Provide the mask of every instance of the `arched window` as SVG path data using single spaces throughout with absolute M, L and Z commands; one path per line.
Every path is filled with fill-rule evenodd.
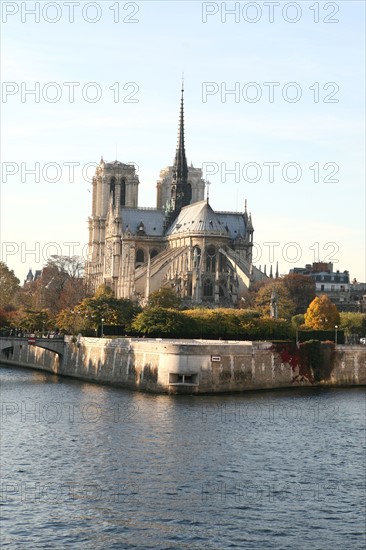
M 211 245 L 207 247 L 206 252 L 206 271 L 209 272 L 215 272 L 216 268 L 216 251 L 214 246 L 212 245 Z
M 226 269 L 226 258 L 221 252 L 219 255 L 219 270 L 221 273 L 225 271 Z
M 121 181 L 121 189 L 120 200 L 120 204 L 121 206 L 125 206 L 126 204 L 126 182 L 124 178 L 122 178 Z
M 213 295 L 213 285 L 211 280 L 210 279 L 206 279 L 204 283 L 203 292 L 204 297 L 212 297 Z
M 113 207 L 115 204 L 115 185 L 116 181 L 114 176 L 113 175 L 110 179 L 110 192 L 112 195 L 112 201 Z
M 158 251 L 156 249 L 152 249 L 150 253 L 150 259 L 152 259 L 156 256 L 158 255 Z
M 191 297 L 192 295 L 192 283 L 191 279 L 188 283 L 188 294 L 187 292 L 188 297 Z
M 144 252 L 142 249 L 138 249 L 136 252 L 136 265 L 137 267 L 142 264 L 144 263 L 145 259 L 144 260 L 145 256 Z

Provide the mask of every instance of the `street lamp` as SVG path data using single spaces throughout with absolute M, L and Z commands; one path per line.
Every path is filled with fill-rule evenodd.
M 104 324 L 104 318 L 101 318 L 101 338 L 105 337 L 104 336 L 103 330 Z
M 338 325 L 335 325 L 335 345 L 337 345 L 337 333 Z

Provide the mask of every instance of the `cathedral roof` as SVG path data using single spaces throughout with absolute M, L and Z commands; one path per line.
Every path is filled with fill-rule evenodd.
M 228 236 L 228 229 L 226 229 L 225 224 L 221 222 L 216 214 L 206 200 L 202 200 L 194 203 L 182 208 L 178 216 L 167 231 L 167 235 L 176 235 L 186 233 L 200 233 L 204 232 L 211 235 L 221 235 Z
M 152 208 L 136 208 L 122 207 L 121 209 L 122 227 L 124 232 L 130 231 L 129 232 L 134 235 L 138 233 L 138 229 L 142 222 L 144 229 L 144 234 L 148 236 L 162 236 L 164 231 L 164 217 L 165 219 L 164 211 Z
M 234 239 L 238 237 L 245 237 L 246 231 L 246 227 L 244 215 L 240 213 L 232 212 L 216 212 L 217 217 L 224 226 L 228 228 L 228 232 L 230 236 L 230 238 Z

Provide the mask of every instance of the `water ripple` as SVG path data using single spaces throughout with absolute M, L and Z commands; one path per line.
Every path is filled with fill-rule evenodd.
M 22 548 L 134 549 L 241 549 L 266 550 L 270 548 L 326 550 L 363 549 L 365 545 L 365 527 L 363 513 L 365 498 L 365 393 L 362 388 L 342 389 L 313 389 L 245 394 L 232 396 L 178 397 L 146 395 L 64 379 L 23 369 L 1 368 L 2 396 L 2 444 L 1 548 Z

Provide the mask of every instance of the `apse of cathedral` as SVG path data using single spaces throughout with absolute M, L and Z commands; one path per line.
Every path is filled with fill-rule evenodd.
M 206 182 L 202 178 L 202 170 L 188 165 L 185 151 L 183 86 L 181 94 L 178 140 L 173 165 L 162 169 L 157 184 L 157 208 L 138 207 L 139 180 L 133 165 L 118 161 L 108 162 L 101 159 L 92 182 L 92 213 L 89 219 L 89 254 L 86 270 L 87 280 L 94 291 L 103 283 L 111 287 L 118 298 L 128 298 L 144 304 L 151 293 L 163 287 L 171 288 L 187 305 L 195 303 L 209 303 L 228 306 L 236 304 L 241 295 L 255 281 L 266 276 L 252 265 L 253 229 L 251 217 L 247 212 L 246 204 L 243 212 L 226 212 L 213 210 L 205 193 Z

